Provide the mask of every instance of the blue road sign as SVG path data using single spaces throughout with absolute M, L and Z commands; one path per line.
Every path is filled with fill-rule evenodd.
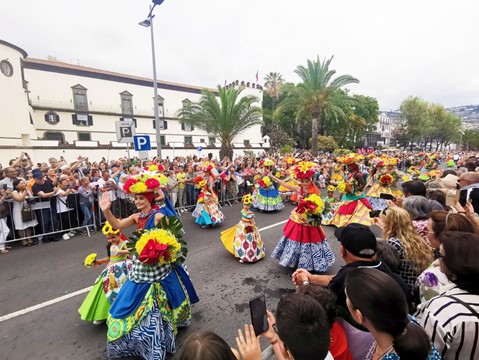
M 134 149 L 137 151 L 147 151 L 151 150 L 151 146 L 150 139 L 149 135 L 135 135 L 134 138 Z
M 198 152 L 201 152 L 203 150 L 202 146 L 198 146 L 197 149 Z

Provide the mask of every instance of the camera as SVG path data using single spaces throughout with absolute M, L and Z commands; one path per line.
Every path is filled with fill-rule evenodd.
M 380 216 L 381 210 L 373 210 L 375 211 L 370 211 L 369 213 L 369 217 L 372 218 L 376 218 Z

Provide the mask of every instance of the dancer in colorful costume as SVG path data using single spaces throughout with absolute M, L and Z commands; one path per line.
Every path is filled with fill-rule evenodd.
M 384 210 L 387 206 L 387 200 L 380 197 L 383 194 L 401 196 L 402 192 L 397 187 L 397 183 L 400 173 L 395 170 L 395 167 L 398 163 L 398 159 L 392 158 L 388 158 L 380 161 L 376 166 L 377 170 L 374 176 L 375 180 L 373 185 L 366 194 L 368 200 L 374 211 L 375 210 Z M 387 168 L 383 170 L 383 165 Z
M 254 212 L 249 210 L 254 198 L 248 194 L 242 197 L 243 207 L 241 211 L 241 221 L 235 226 L 221 233 L 221 239 L 226 249 L 234 255 L 242 263 L 246 262 L 253 263 L 265 257 L 264 245 L 257 227 L 254 221 Z
M 156 179 L 160 182 L 160 187 L 155 190 L 156 195 L 155 199 L 156 203 L 160 210 L 163 215 L 167 217 L 172 216 L 176 216 L 176 211 L 174 207 L 167 194 L 167 186 L 168 180 L 164 173 L 165 169 L 163 165 L 161 164 L 152 163 L 144 168 L 142 173 L 147 174 L 152 177 Z
M 165 218 L 154 201 L 154 191 L 160 187 L 160 182 L 153 177 L 145 174 L 128 179 L 125 183 L 124 188 L 126 193 L 135 195 L 135 204 L 140 212 L 121 220 L 116 219 L 110 210 L 111 202 L 108 196 L 102 195 L 100 206 L 108 222 L 116 229 L 121 229 L 136 225 L 137 233 L 140 237 L 133 250 L 137 253 L 134 257 L 129 279 L 125 282 L 112 306 L 108 317 L 107 354 L 108 358 L 135 356 L 148 360 L 164 360 L 167 353 L 175 353 L 175 338 L 178 326 L 186 326 L 191 318 L 191 304 L 199 301 L 188 274 L 181 264 L 184 259 L 183 248 L 177 239 L 182 237 L 182 226 L 176 217 Z M 159 225 L 164 229 L 156 229 Z
M 355 161 L 356 159 L 355 154 L 348 154 L 343 160 L 343 164 L 347 165 L 348 174 L 346 180 L 338 184 L 337 189 L 344 194 L 331 224 L 338 227 L 342 227 L 354 222 L 369 226 L 373 225 L 373 220 L 369 216 L 369 212 L 373 209 L 363 193 L 365 185 L 363 174 L 359 172 L 359 168 Z
M 327 208 L 329 206 L 329 210 L 325 209 L 323 213 L 321 224 L 324 225 L 330 225 L 332 220 L 333 219 L 339 205 L 339 203 L 338 199 L 335 195 L 336 187 L 333 185 L 329 185 L 327 189 L 327 196 L 325 200 L 324 201 Z
M 198 176 L 194 178 L 194 182 L 196 186 L 200 191 L 195 209 L 191 215 L 196 218 L 195 222 L 205 228 L 216 225 L 220 223 L 224 220 L 224 216 L 219 208 L 218 203 L 218 199 L 215 193 L 209 188 L 206 180 L 202 176 Z
M 95 324 L 103 323 L 107 319 L 109 310 L 111 305 L 116 298 L 121 287 L 127 279 L 133 263 L 128 258 L 129 251 L 126 245 L 129 241 L 126 239 L 122 239 L 122 235 L 119 230 L 113 229 L 107 221 L 101 230 L 106 237 L 109 243 L 107 247 L 108 253 L 108 257 L 100 259 L 97 258 L 97 254 L 91 254 L 84 260 L 84 265 L 89 268 L 93 265 L 96 267 L 103 264 L 107 264 L 105 268 L 97 279 L 93 287 L 88 294 L 78 310 L 82 320 L 91 321 Z
M 284 208 L 284 204 L 276 186 L 276 184 L 271 180 L 272 176 L 268 176 L 274 165 L 273 161 L 269 159 L 265 159 L 261 164 L 263 167 L 263 176 L 261 176 L 257 179 L 257 183 L 259 186 L 255 193 L 253 206 L 261 211 L 271 212 L 272 211 L 280 210 Z M 287 184 L 283 180 L 282 184 L 283 183 Z M 287 188 L 289 186 L 284 186 Z
M 335 259 L 334 255 L 326 239 L 326 236 L 321 227 L 321 215 L 325 208 L 325 204 L 319 195 L 319 190 L 312 181 L 315 172 L 311 169 L 316 165 L 310 162 L 301 162 L 292 170 L 295 177 L 300 180 L 300 186 L 292 186 L 270 175 L 276 181 L 280 184 L 289 188 L 298 194 L 298 205 L 291 213 L 290 217 L 283 230 L 283 236 L 278 243 L 271 256 L 279 260 L 279 264 L 286 267 L 301 268 L 317 272 L 324 272 L 334 263 Z

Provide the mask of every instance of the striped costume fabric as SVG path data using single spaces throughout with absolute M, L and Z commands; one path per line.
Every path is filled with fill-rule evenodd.
M 457 359 L 464 360 L 466 359 L 475 360 L 479 359 L 479 295 L 471 294 L 455 286 L 454 287 L 440 295 L 430 300 L 423 308 L 418 310 L 417 316 L 439 352 L 444 360 Z M 457 301 L 449 296 L 453 296 L 466 304 Z

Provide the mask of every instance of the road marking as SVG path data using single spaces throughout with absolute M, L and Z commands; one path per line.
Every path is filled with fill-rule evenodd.
M 0 322 L 11 319 L 15 317 L 29 313 L 34 311 L 48 306 L 68 299 L 87 292 L 91 290 L 93 286 L 88 287 L 63 296 L 44 302 L 24 309 L 5 315 L 0 317 Z
M 71 298 L 85 293 L 90 291 L 93 286 L 91 286 L 86 288 L 79 290 L 69 294 L 64 295 L 54 299 L 29 307 L 23 309 L 0 317 L 0 322 L 2 322 L 19 316 L 24 315 L 29 313 L 46 307 L 66 300 Z M 268 226 L 258 229 L 259 232 L 267 230 L 283 224 L 289 220 L 283 220 L 285 221 L 278 222 Z

